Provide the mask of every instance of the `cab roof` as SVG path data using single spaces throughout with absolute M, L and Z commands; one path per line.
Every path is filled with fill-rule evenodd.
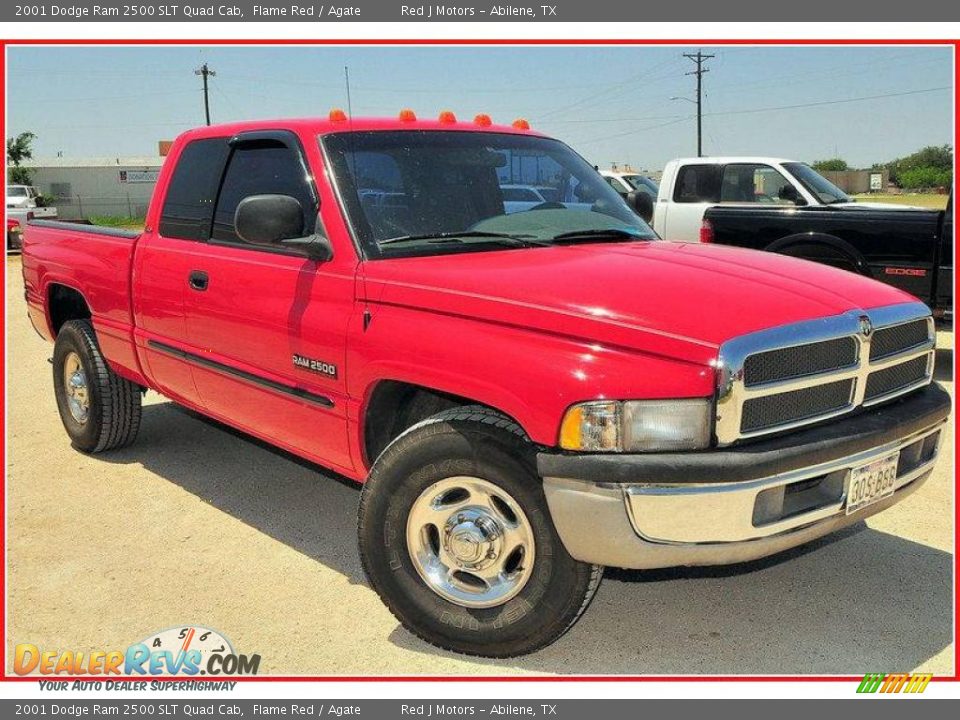
M 705 156 L 703 157 L 694 157 L 678 158 L 672 162 L 679 164 L 699 164 L 704 165 L 715 164 L 719 165 L 736 164 L 782 164 L 798 162 L 799 161 L 784 158 L 764 156 Z
M 439 118 L 395 117 L 363 117 L 349 118 L 340 111 L 331 111 L 330 115 L 325 117 L 246 121 L 206 126 L 193 129 L 181 134 L 186 139 L 228 136 L 243 132 L 267 130 L 289 130 L 302 135 L 321 135 L 346 132 L 389 131 L 442 131 L 487 132 L 522 135 L 543 136 L 543 134 L 530 129 L 526 120 L 518 119 L 509 125 L 493 124 L 489 116 L 479 115 L 474 118 L 457 118 L 445 112 Z

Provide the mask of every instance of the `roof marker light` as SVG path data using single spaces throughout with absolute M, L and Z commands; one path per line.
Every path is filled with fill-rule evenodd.
M 329 121 L 334 123 L 343 122 L 347 121 L 347 115 L 343 110 L 338 108 L 330 109 L 329 116 Z
M 413 122 L 417 120 L 416 115 L 413 110 L 409 109 L 404 109 L 400 111 L 398 118 L 402 122 Z
M 447 110 L 440 112 L 438 119 L 440 123 L 445 124 L 455 124 L 457 121 L 455 114 L 452 111 Z
M 529 122 L 523 118 L 518 118 L 512 123 L 512 127 L 519 130 L 529 130 L 530 126 Z
M 474 123 L 482 127 L 488 127 L 492 125 L 492 121 L 491 117 L 487 114 L 482 113 L 475 116 Z

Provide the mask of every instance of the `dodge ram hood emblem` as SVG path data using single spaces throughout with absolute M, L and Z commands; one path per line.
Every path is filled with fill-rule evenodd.
M 860 332 L 864 338 L 869 337 L 872 333 L 874 328 L 870 319 L 866 316 L 861 316 L 859 319 L 859 326 Z

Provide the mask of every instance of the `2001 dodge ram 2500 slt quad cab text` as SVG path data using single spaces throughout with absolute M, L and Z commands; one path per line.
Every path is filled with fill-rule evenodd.
M 405 110 L 397 120 L 348 119 L 336 110 L 329 118 L 210 126 L 180 136 L 163 167 L 142 234 L 45 221 L 31 223 L 25 231 L 23 269 L 30 319 L 42 336 L 54 341 L 53 381 L 61 419 L 75 448 L 92 453 L 128 445 L 137 434 L 145 388 L 360 482 L 359 551 L 371 585 L 404 626 L 438 647 L 503 658 L 537 650 L 559 638 L 587 608 L 606 566 L 640 569 L 737 563 L 778 553 L 864 519 L 912 494 L 932 472 L 949 409 L 948 395 L 932 381 L 935 337 L 929 308 L 898 289 L 841 270 L 783 256 L 734 248 L 662 242 L 633 210 L 643 203 L 619 196 L 591 166 L 564 144 L 531 131 L 525 121 L 498 127 L 486 116 L 459 122 L 451 113 L 427 122 Z M 506 213 L 501 185 L 549 186 L 554 200 Z

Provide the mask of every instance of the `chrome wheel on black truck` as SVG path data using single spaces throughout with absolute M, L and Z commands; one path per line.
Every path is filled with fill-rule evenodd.
M 463 653 L 493 657 L 507 657 L 530 653 L 553 642 L 571 627 L 587 607 L 600 582 L 602 568 L 572 559 L 564 548 L 551 521 L 541 485 L 533 466 L 533 449 L 522 430 L 509 419 L 483 406 L 470 406 L 447 410 L 413 426 L 396 439 L 377 459 L 361 496 L 358 539 L 363 564 L 371 583 L 390 610 L 405 627 L 433 645 Z

